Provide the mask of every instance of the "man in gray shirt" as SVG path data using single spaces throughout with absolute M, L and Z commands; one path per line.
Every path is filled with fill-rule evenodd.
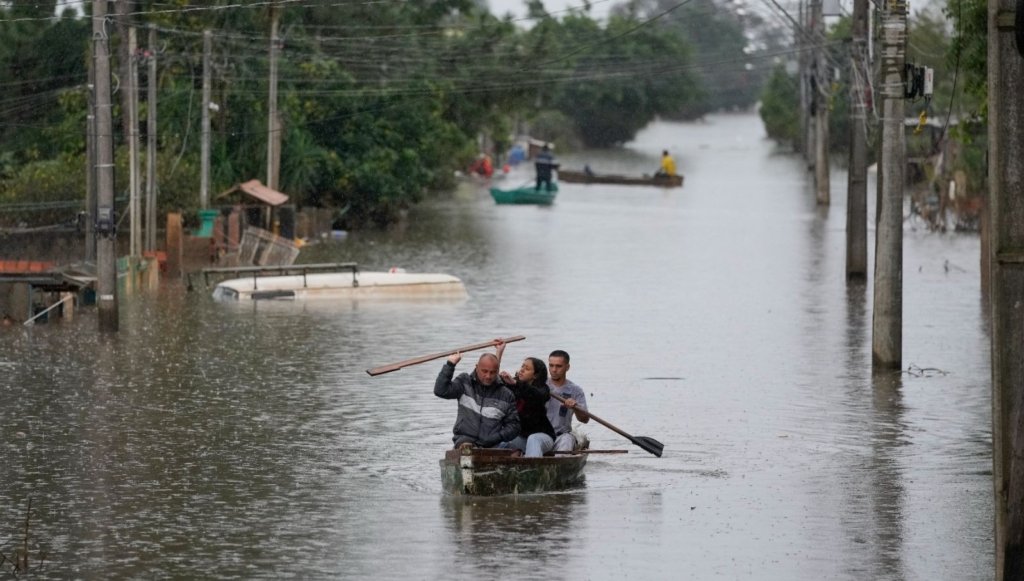
M 587 411 L 585 393 L 579 386 L 566 378 L 566 374 L 569 369 L 570 354 L 562 350 L 555 350 L 549 355 L 548 366 L 549 378 L 547 384 L 553 394 L 565 399 L 565 404 L 552 397 L 548 400 L 546 409 L 548 418 L 554 428 L 556 436 L 553 448 L 557 451 L 572 451 L 578 444 L 572 433 L 572 417 L 583 423 L 589 422 L 590 417 Z

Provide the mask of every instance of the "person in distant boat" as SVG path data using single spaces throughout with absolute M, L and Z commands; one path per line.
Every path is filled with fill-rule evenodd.
M 547 191 L 552 190 L 552 172 L 559 167 L 554 158 L 553 154 L 551 153 L 549 144 L 544 144 L 541 150 L 535 158 L 536 184 L 535 190 L 540 190 L 543 183 Z
M 489 179 L 493 174 L 493 163 L 489 155 L 481 152 L 469 169 L 470 173 L 476 174 Z
M 674 160 L 667 150 L 663 150 L 661 161 L 661 165 L 658 171 L 655 175 L 658 177 L 670 177 L 676 175 L 676 165 Z
M 588 177 L 592 177 L 596 176 L 589 164 L 585 164 L 584 167 L 583 171 L 585 176 Z
M 516 408 L 519 415 L 521 428 L 518 437 L 509 442 L 504 442 L 502 446 L 516 449 L 524 453 L 526 457 L 539 457 L 553 449 L 555 436 L 554 429 L 547 416 L 546 406 L 550 392 L 547 382 L 548 376 L 547 369 L 543 361 L 534 357 L 527 357 L 523 362 L 518 372 L 513 376 L 506 372 L 500 372 L 500 378 L 516 397 Z
M 588 423 L 590 419 L 587 409 L 585 393 L 578 385 L 566 378 L 569 367 L 570 356 L 565 350 L 555 350 L 550 353 L 548 362 L 549 378 L 547 383 L 551 393 L 565 399 L 565 404 L 552 397 L 547 403 L 547 416 L 555 431 L 554 451 L 570 451 L 576 448 L 579 444 L 572 432 L 572 419 L 574 415 L 579 422 Z
M 434 394 L 443 399 L 457 399 L 459 404 L 456 421 L 453 428 L 453 440 L 455 447 L 467 446 L 489 448 L 515 438 L 520 433 L 520 422 L 516 408 L 515 396 L 498 378 L 499 358 L 493 352 L 481 355 L 473 372 L 454 375 L 455 368 L 461 359 L 461 353 L 456 353 L 448 357 L 435 381 Z M 504 342 L 498 339 L 495 344 L 503 350 Z

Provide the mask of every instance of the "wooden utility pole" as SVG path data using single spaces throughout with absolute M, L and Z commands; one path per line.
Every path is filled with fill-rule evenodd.
M 277 190 L 279 178 L 281 138 L 281 124 L 277 109 L 278 77 L 278 56 L 280 41 L 279 36 L 279 9 L 275 2 L 271 2 L 270 10 L 271 22 L 269 70 L 268 119 L 268 150 L 267 186 Z
M 1021 97 L 1024 83 L 1024 14 L 1014 12 L 1022 7 L 1016 0 L 988 0 L 988 121 L 991 279 L 989 287 L 992 318 L 993 443 L 995 508 L 995 580 L 1000 581 L 1024 579 L 1024 322 L 1020 306 L 1024 299 L 1024 101 Z
M 852 20 L 852 40 L 850 56 L 850 150 L 848 180 L 846 236 L 846 280 L 865 280 L 867 275 L 867 144 L 866 140 L 867 124 L 866 88 L 870 71 L 866 58 L 868 0 L 854 0 Z
M 279 41 L 278 35 L 279 23 L 279 10 L 275 2 L 271 2 L 270 8 L 271 26 L 269 60 L 268 130 L 267 163 L 267 186 L 272 189 L 278 189 L 281 139 L 281 127 L 277 109 L 277 90 L 278 78 L 277 65 Z
M 811 9 L 812 26 L 811 31 L 815 46 L 812 68 L 814 82 L 812 86 L 814 93 L 812 97 L 814 105 L 813 118 L 814 144 L 814 180 L 817 204 L 828 205 L 830 200 L 828 149 L 829 140 L 828 135 L 829 115 L 827 97 L 831 81 L 825 53 L 826 32 L 824 22 L 822 0 L 812 0 Z
M 136 257 L 141 255 L 141 224 L 139 175 L 138 107 L 137 40 L 135 27 L 131 25 L 128 29 L 128 43 L 129 75 L 127 79 L 125 88 L 128 98 L 129 108 L 126 113 L 128 129 L 129 171 L 129 187 L 130 201 L 129 205 L 130 231 L 130 255 Z
M 200 205 L 202 209 L 207 209 L 209 204 L 210 150 L 210 113 L 211 91 L 211 68 L 212 34 L 211 30 L 205 30 L 203 34 L 203 63 L 201 129 L 201 165 L 200 188 Z
M 103 332 L 117 332 L 119 327 L 117 289 L 116 254 L 116 217 L 114 211 L 114 190 L 113 135 L 109 41 L 106 30 L 107 22 L 107 0 L 93 0 L 93 48 L 95 79 L 96 127 L 95 141 L 96 149 L 96 167 L 97 207 L 96 226 L 97 236 L 97 295 L 99 330 Z
M 157 65 L 156 28 L 150 25 L 147 43 L 148 49 L 147 115 L 147 166 L 146 226 L 146 239 L 145 246 L 146 250 L 152 251 L 156 249 L 157 199 L 156 169 L 157 159 Z
M 887 0 L 882 15 L 881 95 L 883 100 L 882 143 L 878 177 L 881 181 L 880 198 L 878 202 L 874 280 L 872 351 L 874 368 L 900 368 L 902 361 L 902 251 L 905 156 L 904 109 L 904 73 L 907 21 L 906 0 Z

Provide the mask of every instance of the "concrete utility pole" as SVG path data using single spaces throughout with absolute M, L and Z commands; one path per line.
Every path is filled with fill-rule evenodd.
M 988 0 L 988 103 L 989 177 L 991 232 L 990 250 L 991 259 L 990 301 L 992 313 L 993 441 L 995 509 L 995 580 L 1000 581 L 1024 579 L 1024 322 L 1020 306 L 1024 299 L 1024 101 L 1021 97 L 1024 90 L 1024 14 L 1019 13 L 1021 4 L 1015 0 Z
M 149 50 L 148 61 L 147 106 L 147 186 L 146 209 L 146 250 L 152 251 L 156 249 L 157 195 L 156 173 L 157 153 L 157 65 L 156 28 L 150 26 L 147 44 Z
M 811 160 L 811 154 L 809 136 L 809 113 L 810 109 L 809 86 L 809 69 L 808 65 L 809 59 L 807 52 L 809 48 L 807 33 L 807 14 L 804 1 L 799 2 L 799 26 L 795 27 L 796 41 L 798 48 L 798 74 L 800 95 L 800 151 L 806 161 Z
M 267 186 L 272 189 L 278 189 L 281 139 L 281 125 L 277 110 L 277 64 L 279 40 L 278 36 L 279 20 L 279 9 L 273 1 L 270 7 L 271 26 L 269 62 L 270 66 L 268 106 L 268 136 L 267 159 Z
M 900 368 L 902 360 L 902 238 L 905 159 L 904 108 L 904 73 L 907 18 L 905 0 L 887 0 L 882 15 L 881 93 L 883 102 L 883 117 L 882 146 L 878 177 L 881 181 L 880 198 L 878 202 L 874 280 L 872 352 L 874 368 Z
M 85 261 L 94 263 L 96 259 L 96 236 L 95 229 L 97 193 L 95 172 L 96 168 L 96 113 L 95 90 L 95 77 L 93 49 L 90 47 L 88 65 L 88 105 L 86 139 L 87 152 L 85 230 Z
M 870 69 L 866 59 L 868 0 L 854 0 L 852 22 L 850 97 L 850 150 L 848 180 L 846 237 L 846 280 L 865 280 L 867 271 L 867 187 L 866 100 L 865 90 Z
M 202 91 L 202 108 L 201 117 L 202 121 L 201 136 L 201 158 L 200 205 L 202 209 L 207 209 L 209 204 L 210 151 L 210 112 L 211 90 L 211 68 L 212 34 L 211 30 L 205 30 L 203 34 L 203 68 Z
M 137 40 L 135 27 L 131 25 L 128 29 L 128 45 L 129 73 L 125 88 L 128 94 L 129 109 L 126 113 L 128 129 L 129 168 L 130 202 L 129 206 L 130 220 L 130 256 L 137 257 L 141 255 L 141 224 L 139 174 L 138 105 Z
M 107 0 L 93 0 L 93 48 L 95 77 L 96 129 L 95 139 L 96 149 L 96 165 L 95 169 L 98 205 L 96 218 L 97 244 L 97 295 L 99 330 L 103 332 L 116 332 L 119 328 L 117 290 L 116 254 L 116 217 L 114 211 L 114 193 L 113 132 L 110 74 L 109 40 L 106 32 L 107 18 Z
M 812 13 L 812 33 L 815 44 L 814 60 L 812 71 L 814 77 L 812 101 L 815 105 L 813 114 L 814 148 L 813 154 L 814 160 L 816 201 L 820 205 L 829 205 L 830 195 L 828 151 L 829 137 L 828 127 L 829 119 L 828 103 L 826 97 L 831 81 L 825 53 L 826 32 L 824 22 L 822 0 L 813 0 L 811 5 Z

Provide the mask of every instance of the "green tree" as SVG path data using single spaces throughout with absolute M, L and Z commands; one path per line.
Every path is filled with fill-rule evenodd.
M 560 23 L 558 31 L 562 41 L 555 54 L 562 54 L 543 63 L 549 72 L 556 65 L 569 72 L 552 90 L 551 105 L 573 120 L 584 143 L 589 146 L 604 147 L 624 143 L 658 116 L 672 113 L 700 99 L 702 95 L 693 76 L 686 68 L 691 59 L 689 46 L 673 31 L 665 28 L 640 26 L 636 20 L 613 16 L 604 30 L 587 17 L 568 16 Z
M 765 126 L 768 137 L 782 144 L 795 147 L 800 140 L 800 124 L 799 115 L 800 105 L 798 88 L 800 83 L 796 77 L 787 73 L 784 66 L 780 64 L 775 67 L 762 93 L 759 113 Z

